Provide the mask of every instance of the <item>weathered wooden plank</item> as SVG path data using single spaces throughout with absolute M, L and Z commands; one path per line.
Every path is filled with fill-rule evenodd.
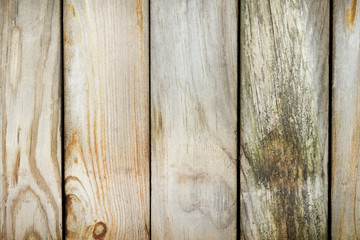
M 360 235 L 360 211 L 359 207 L 360 201 L 359 173 L 360 149 L 360 69 L 360 40 L 359 36 L 360 32 L 360 22 L 357 14 L 357 10 L 360 6 L 357 0 L 335 0 L 333 14 L 333 76 L 332 129 L 332 189 L 331 196 L 332 218 L 332 239 L 359 239 Z
M 60 12 L 60 0 L 50 0 L 42 1 L 38 0 L 30 1 L 20 0 L 16 1 L 0 0 L 0 131 L 1 135 L 0 150 L 0 182 L 0 239 L 61 239 L 62 234 L 61 187 L 61 141 L 60 126 L 61 96 L 60 85 L 61 81 Z
M 328 177 L 327 171 L 328 157 L 328 136 L 329 56 L 329 0 L 314 1 L 310 0 L 269 1 L 263 0 L 256 1 L 244 0 L 241 4 L 241 32 L 240 36 L 241 56 L 241 84 L 240 107 L 241 111 L 240 168 L 241 191 L 240 195 L 241 215 L 241 239 L 327 239 L 328 231 L 327 221 Z
M 148 44 L 148 1 L 134 0 L 83 1 L 77 0 L 65 0 L 64 12 L 65 82 L 65 181 L 66 203 L 66 238 L 71 239 L 149 239 L 149 107 Z
M 176 0 L 152 0 L 150 5 L 151 9 L 151 140 L 152 169 L 151 234 L 153 239 L 236 239 L 236 186 L 236 141 L 237 105 L 237 1 L 199 0 L 180 1 Z

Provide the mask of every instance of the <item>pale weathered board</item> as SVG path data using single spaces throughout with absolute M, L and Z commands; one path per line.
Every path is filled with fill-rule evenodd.
M 149 239 L 149 233 L 149 96 L 148 33 L 148 1 L 134 0 L 118 0 L 96 1 L 64 0 L 64 22 L 65 102 L 65 182 L 66 204 L 66 238 L 71 239 Z
M 151 239 L 236 239 L 237 190 L 236 177 L 237 81 L 237 28 L 238 4 L 236 0 L 219 1 L 215 0 L 191 0 L 187 1 L 169 0 L 151 0 L 150 4 L 151 10 L 151 156 L 151 183 L 152 187 L 151 198 Z
M 359 169 L 360 153 L 360 21 L 357 15 L 357 10 L 360 6 L 357 0 L 335 0 L 333 14 L 333 63 L 332 130 L 332 187 L 331 192 L 332 222 L 332 239 L 360 239 L 360 185 Z
M 0 131 L 1 135 L 0 150 L 0 198 L 0 239 L 61 239 L 62 235 L 61 160 L 61 133 L 60 129 L 61 103 L 61 43 L 60 39 L 61 33 L 61 13 L 59 0 L 35 0 L 31 1 L 21 0 L 16 1 L 6 0 L 0 0 Z
M 243 0 L 241 4 L 240 50 L 241 54 L 240 129 L 240 174 L 241 190 L 240 194 L 241 216 L 241 239 L 327 239 L 328 233 L 328 144 L 329 50 L 329 13 L 330 4 L 328 0 L 291 0 L 287 1 L 279 0 Z

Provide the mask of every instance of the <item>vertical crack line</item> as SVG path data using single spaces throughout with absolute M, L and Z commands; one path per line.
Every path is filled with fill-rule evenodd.
M 61 172 L 62 180 L 61 184 L 62 204 L 62 239 L 65 239 L 66 233 L 66 209 L 65 180 L 65 96 L 64 91 L 65 93 L 64 63 L 64 57 L 65 59 L 64 52 L 64 5 L 66 0 L 60 0 L 60 37 L 60 47 L 61 79 L 61 114 L 60 112 L 61 118 Z
M 152 220 L 151 216 L 152 210 L 151 212 L 152 206 L 151 202 L 152 200 L 152 175 L 151 168 L 152 170 L 151 161 L 152 157 L 151 136 L 151 125 L 152 127 L 151 120 L 151 0 L 148 0 L 148 49 L 149 47 L 148 54 L 148 58 L 149 56 L 148 63 L 148 73 L 149 79 L 148 79 L 149 102 L 149 153 L 149 239 L 151 240 L 151 235 L 152 237 L 151 230 L 151 218 Z
M 241 188 L 240 183 L 240 134 L 240 120 L 241 122 L 240 115 L 240 89 L 241 83 L 240 85 L 241 78 L 240 71 L 241 73 L 240 57 L 241 59 L 240 50 L 240 36 L 241 14 L 241 0 L 238 1 L 238 8 L 237 21 L 238 25 L 237 28 L 237 133 L 236 146 L 237 156 L 237 166 L 236 164 L 237 172 L 237 220 L 236 218 L 237 224 L 236 223 L 237 229 L 237 239 L 240 239 L 240 232 L 241 234 L 240 227 L 241 218 L 240 209 L 240 192 Z
M 329 133 L 328 140 L 328 239 L 331 239 L 332 219 L 332 197 L 331 199 L 332 193 L 331 195 L 332 189 L 332 137 L 333 135 L 332 130 L 333 132 L 332 125 L 332 111 L 333 107 L 332 100 L 332 94 L 333 72 L 333 36 L 334 38 L 333 31 L 333 0 L 330 1 L 329 18 L 329 96 L 328 94 L 329 103 L 328 118 L 329 116 L 328 135 Z

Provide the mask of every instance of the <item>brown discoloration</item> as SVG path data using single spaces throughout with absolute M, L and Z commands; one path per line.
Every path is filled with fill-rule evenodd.
M 284 4 L 279 1 L 255 1 L 247 0 L 242 2 L 241 7 L 241 32 L 241 85 L 240 102 L 241 128 L 240 141 L 243 152 L 241 167 L 243 171 L 240 178 L 242 183 L 241 194 L 243 198 L 241 202 L 242 216 L 241 220 L 243 239 L 326 239 L 328 235 L 327 220 L 327 185 L 328 93 L 328 50 L 329 6 L 327 1 L 291 1 Z M 299 13 L 305 18 L 297 18 Z M 264 48 L 264 46 L 274 46 L 271 48 Z M 319 65 L 323 68 L 314 67 Z
M 283 127 L 278 127 L 268 134 L 266 138 L 262 140 L 261 145 L 263 164 L 253 166 L 258 180 L 266 187 L 284 186 L 293 187 L 297 182 L 306 180 L 307 178 L 308 172 L 306 168 L 306 158 L 299 141 L 296 137 L 298 135 L 294 133 L 295 126 L 290 124 Z
M 354 27 L 356 18 L 357 8 L 357 0 L 352 0 L 350 6 L 345 9 L 346 24 L 346 28 L 347 30 L 355 28 Z
M 22 63 L 21 64 L 22 58 L 22 43 L 21 32 L 19 28 L 19 27 L 14 26 L 11 30 L 11 40 L 10 51 L 9 72 L 9 81 L 11 88 L 11 89 L 15 94 L 20 80 Z
M 19 169 L 20 161 L 20 148 L 17 153 L 16 159 L 14 167 L 13 176 L 13 186 L 15 186 L 18 182 Z
M 79 238 L 81 233 L 77 230 L 84 226 L 83 225 L 85 216 L 85 210 L 81 203 L 80 199 L 75 195 L 71 194 L 67 194 L 69 195 L 66 195 L 65 204 L 66 221 L 65 230 L 65 236 L 69 238 Z
M 105 223 L 101 222 L 97 222 L 94 227 L 93 232 L 93 238 L 96 239 L 102 239 L 104 238 L 107 231 L 107 227 Z
M 77 130 L 74 130 L 71 135 L 70 141 L 66 147 L 66 151 L 65 158 L 67 159 L 71 158 L 70 157 L 73 152 L 74 151 L 78 152 L 80 155 L 81 160 L 85 167 L 86 165 L 84 153 L 81 146 L 78 132 Z
M 276 235 L 278 239 L 287 239 L 292 236 L 296 236 L 300 239 L 305 239 L 304 232 L 296 228 L 296 222 L 302 219 L 302 214 L 307 214 L 308 209 L 303 209 L 302 203 L 298 200 L 298 187 L 306 183 L 306 181 L 312 174 L 307 167 L 306 152 L 301 144 L 301 140 L 297 138 L 298 134 L 295 133 L 295 128 L 290 121 L 287 125 L 278 127 L 268 134 L 266 138 L 261 141 L 261 154 L 255 156 L 257 159 L 252 162 L 254 174 L 259 184 L 262 184 L 266 189 L 271 189 L 272 203 L 271 212 L 273 219 L 273 223 L 277 226 Z
M 34 231 L 30 231 L 26 233 L 24 239 L 27 240 L 41 240 L 42 238 L 39 233 L 39 232 L 32 230 Z
M 64 33 L 63 38 L 64 44 L 73 45 L 73 39 L 69 36 L 72 36 L 68 33 L 69 32 L 65 30 Z
M 140 32 L 142 33 L 143 31 L 143 15 L 142 8 L 143 8 L 142 4 L 142 0 L 137 0 L 136 5 L 136 10 L 137 22 L 137 26 Z
M 73 19 L 75 16 L 75 9 L 73 4 L 71 1 L 67 1 L 65 5 L 65 14 L 64 21 L 69 21 L 67 22 L 73 21 Z M 73 45 L 73 35 L 71 29 L 65 27 L 63 37 L 63 41 L 65 45 Z
M 189 175 L 184 174 L 179 176 L 178 181 L 179 188 L 178 193 L 179 202 L 182 209 L 187 212 L 198 211 L 205 215 L 208 215 L 211 219 L 216 228 L 221 229 L 228 227 L 234 221 L 236 213 L 236 197 L 233 191 L 222 177 L 212 177 L 204 173 L 197 174 Z
M 351 143 L 351 161 L 350 166 L 354 166 L 351 178 L 355 179 L 354 183 L 353 210 L 353 218 L 354 234 L 357 240 L 358 238 L 357 229 L 357 225 L 358 225 L 356 221 L 357 217 L 356 218 L 357 210 L 356 206 L 357 196 L 357 185 L 359 161 L 360 151 L 360 104 L 359 83 L 357 86 L 356 108 L 355 119 L 355 123 L 354 130 Z
M 163 122 L 163 118 L 162 113 L 160 109 L 158 109 L 158 105 L 154 104 L 153 106 L 152 104 L 152 112 L 151 137 L 155 148 L 157 144 L 158 143 L 162 143 L 164 135 Z

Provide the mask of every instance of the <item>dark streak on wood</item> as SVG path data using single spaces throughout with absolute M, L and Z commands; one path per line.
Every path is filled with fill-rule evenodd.
M 328 57 L 329 5 L 325 0 L 315 2 L 297 0 L 285 1 L 256 1 L 246 0 L 241 3 L 241 88 L 240 100 L 241 104 L 240 164 L 241 168 L 241 239 L 327 239 L 327 233 L 327 173 L 325 165 L 327 149 L 326 141 L 327 137 L 328 76 L 327 55 Z

